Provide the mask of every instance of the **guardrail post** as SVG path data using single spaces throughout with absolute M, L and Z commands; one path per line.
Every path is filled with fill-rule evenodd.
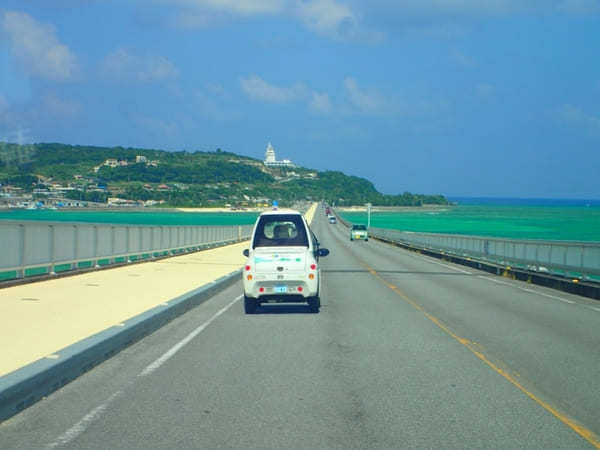
M 49 225 L 50 236 L 49 237 L 49 244 L 50 261 L 49 274 L 52 275 L 56 275 L 55 268 L 55 230 L 54 225 Z
M 138 251 L 143 255 L 144 250 L 143 245 L 143 232 L 144 228 L 142 227 L 141 226 L 139 230 L 138 243 Z
M 114 258 L 115 252 L 115 227 L 113 226 L 111 226 L 111 256 L 109 259 L 109 263 L 114 263 L 116 258 Z
M 79 254 L 79 229 L 77 225 L 73 225 L 73 240 L 74 238 L 73 247 L 73 260 L 76 262 L 71 263 L 71 270 L 76 269 L 77 267 L 77 262 Z
M 163 226 L 161 226 L 161 234 L 160 232 L 161 238 L 161 246 L 160 244 L 161 251 L 164 247 L 163 248 L 163 243 L 165 240 L 165 235 L 164 237 L 165 231 L 165 227 Z M 170 247 L 170 232 L 169 230 L 168 237 L 168 242 L 167 247 Z
M 132 262 L 130 256 L 131 251 L 130 248 L 130 235 L 131 227 L 128 226 L 124 229 L 126 229 L 126 261 L 127 263 L 131 263 Z
M 96 268 L 100 267 L 98 263 L 99 261 L 98 256 L 99 240 L 98 227 L 95 225 L 93 228 L 93 237 L 94 243 L 93 248 L 94 262 L 93 260 L 94 266 Z
M 17 272 L 17 278 L 25 278 L 25 253 L 26 249 L 25 236 L 25 225 L 21 224 L 19 226 L 19 240 L 18 244 L 19 250 L 19 269 Z

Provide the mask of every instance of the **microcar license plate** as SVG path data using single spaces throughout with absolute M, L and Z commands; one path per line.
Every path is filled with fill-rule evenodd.
M 287 291 L 287 286 L 275 286 L 274 288 L 274 292 L 277 293 L 286 293 Z

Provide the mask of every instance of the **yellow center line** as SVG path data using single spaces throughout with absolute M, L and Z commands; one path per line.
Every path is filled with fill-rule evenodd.
M 500 364 L 509 367 L 499 360 L 497 364 L 491 361 L 483 352 L 482 348 L 474 342 L 459 336 L 451 330 L 440 320 L 431 314 L 424 310 L 425 309 L 395 285 L 387 281 L 376 271 L 363 261 L 359 262 L 375 277 L 405 301 L 417 310 L 423 312 L 424 316 L 451 337 L 464 346 L 493 370 L 504 378 L 520 390 L 539 405 L 549 412 L 564 424 L 573 430 L 596 448 L 600 450 L 600 438 L 594 432 L 540 398 L 530 391 L 522 384 L 517 380 L 518 374 L 500 367 Z

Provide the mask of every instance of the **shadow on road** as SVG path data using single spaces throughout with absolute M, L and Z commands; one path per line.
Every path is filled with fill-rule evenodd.
M 282 314 L 315 314 L 310 311 L 309 305 L 303 304 L 288 304 L 275 303 L 271 304 L 263 304 L 257 308 L 255 314 L 269 314 L 273 315 Z
M 404 274 L 409 275 L 413 274 L 422 275 L 441 275 L 464 276 L 475 276 L 476 274 L 467 273 L 451 272 L 427 271 L 412 271 L 390 270 L 375 270 L 376 273 L 381 274 Z M 370 273 L 370 271 L 365 269 L 322 269 L 321 272 L 324 273 Z

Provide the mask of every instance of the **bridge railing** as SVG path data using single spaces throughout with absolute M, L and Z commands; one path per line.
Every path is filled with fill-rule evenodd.
M 162 226 L 43 222 L 24 222 L 2 221 L 0 225 L 0 280 L 59 272 L 162 257 L 224 245 L 249 239 L 253 225 L 211 226 Z
M 471 257 L 506 266 L 521 267 L 530 270 L 541 272 L 563 272 L 567 274 L 571 273 L 587 277 L 592 276 L 596 277 L 600 276 L 600 243 L 594 242 L 505 239 L 474 236 L 412 232 L 371 227 L 368 233 L 374 237 L 440 252 L 445 252 L 463 257 Z

